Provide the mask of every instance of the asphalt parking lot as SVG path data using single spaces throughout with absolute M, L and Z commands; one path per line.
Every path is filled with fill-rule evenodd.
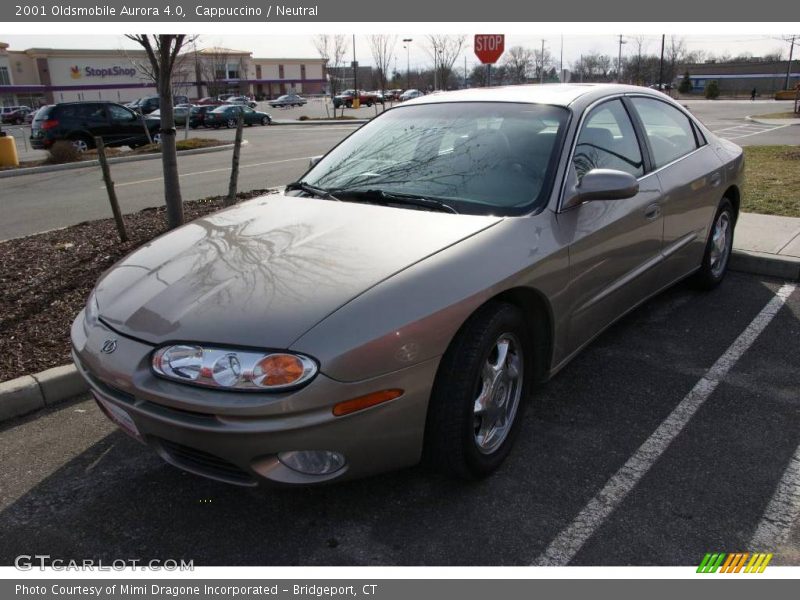
M 600 337 L 532 398 L 516 448 L 497 474 L 476 484 L 452 481 L 418 467 L 365 480 L 317 488 L 240 488 L 212 482 L 165 465 L 154 453 L 115 430 L 90 400 L 83 399 L 44 414 L 7 423 L 0 428 L 0 564 L 12 564 L 17 554 L 48 554 L 57 559 L 192 558 L 196 565 L 527 565 L 545 562 L 579 565 L 697 565 L 706 552 L 755 550 L 754 544 L 776 553 L 774 563 L 800 564 L 800 531 L 788 529 L 797 516 L 800 473 L 800 397 L 798 387 L 800 320 L 800 292 L 784 282 L 731 273 L 717 290 L 705 294 L 680 283 L 633 312 Z M 652 452 L 654 438 L 664 451 Z M 695 412 L 684 410 L 689 400 Z

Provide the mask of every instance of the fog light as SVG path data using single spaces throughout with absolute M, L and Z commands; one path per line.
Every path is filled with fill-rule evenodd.
M 288 451 L 277 454 L 280 462 L 291 469 L 304 474 L 315 475 L 324 475 L 333 473 L 341 469 L 345 463 L 345 458 L 342 454 L 331 451 Z

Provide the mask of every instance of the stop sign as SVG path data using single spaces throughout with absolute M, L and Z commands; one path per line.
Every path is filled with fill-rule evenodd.
M 504 52 L 504 34 L 476 34 L 474 40 L 474 51 L 482 64 L 494 64 Z

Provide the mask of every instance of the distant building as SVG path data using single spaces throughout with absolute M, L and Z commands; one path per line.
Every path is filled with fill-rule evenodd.
M 675 84 L 676 88 L 687 71 L 692 84 L 692 92 L 702 93 L 709 81 L 717 81 L 722 95 L 744 95 L 749 96 L 752 89 L 756 88 L 760 95 L 770 95 L 777 91 L 784 89 L 788 61 L 766 61 L 755 58 L 745 61 L 726 63 L 708 62 L 682 65 L 677 70 Z M 790 88 L 800 81 L 800 61 L 792 61 L 793 68 L 790 72 Z
M 0 105 L 25 104 L 35 106 L 49 103 L 82 100 L 104 100 L 127 102 L 142 96 L 157 94 L 156 88 L 147 73 L 149 65 L 144 50 L 103 50 L 32 48 L 20 51 L 10 50 L 8 44 L 0 42 Z M 195 98 L 228 93 L 271 98 L 290 91 L 306 94 L 319 94 L 324 92 L 327 82 L 324 60 L 319 58 L 253 58 L 250 51 L 213 47 L 181 54 L 172 80 L 175 93 Z

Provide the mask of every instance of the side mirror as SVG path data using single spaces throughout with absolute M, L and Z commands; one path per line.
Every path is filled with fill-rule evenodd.
M 322 156 L 323 155 L 318 155 L 320 156 L 315 156 L 310 158 L 309 163 L 309 168 L 313 167 L 314 166 L 321 160 Z
M 563 208 L 568 208 L 586 201 L 622 200 L 635 196 L 639 190 L 639 184 L 635 177 L 628 173 L 621 171 L 609 169 L 593 169 L 584 175 L 578 184 L 573 187 L 571 196 Z

